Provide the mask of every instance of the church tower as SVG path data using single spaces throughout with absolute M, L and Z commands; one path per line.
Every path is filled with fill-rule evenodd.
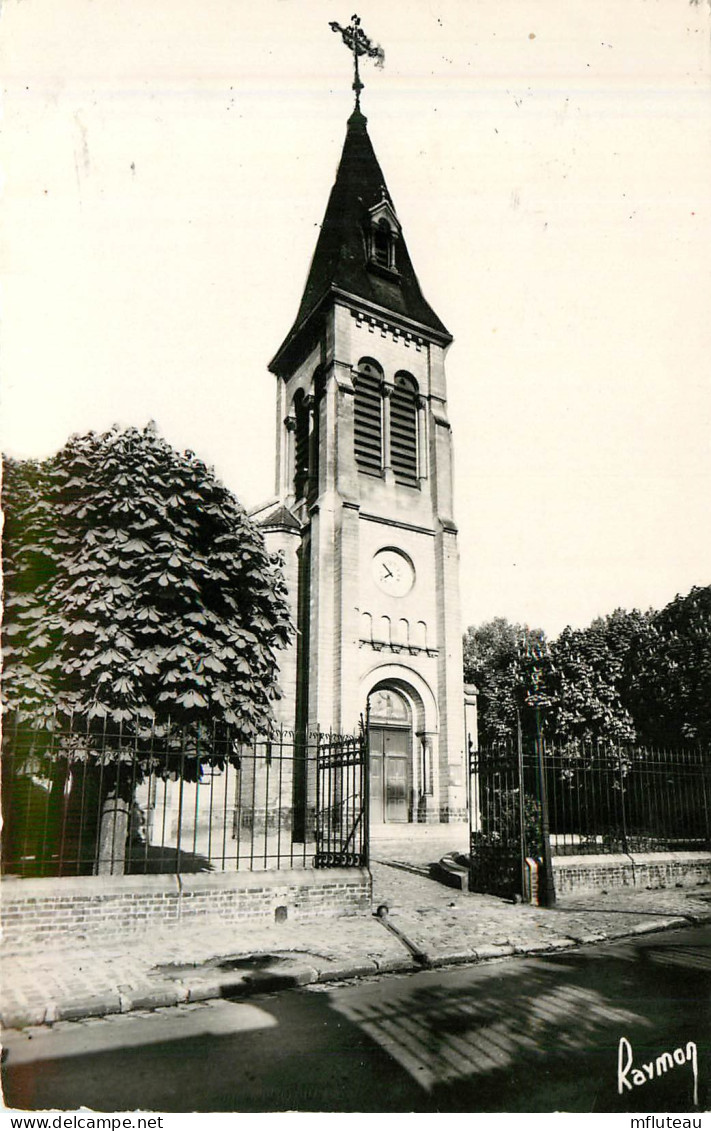
M 444 360 L 452 338 L 423 295 L 407 249 L 403 228 L 370 140 L 358 99 L 348 123 L 343 151 L 295 321 L 268 367 L 277 378 L 277 433 L 276 500 L 256 514 L 271 550 L 282 550 L 297 631 L 295 644 L 282 658 L 280 680 L 284 696 L 277 706 L 281 724 L 301 733 L 318 729 L 353 733 L 370 706 L 370 825 L 462 820 L 466 812 L 464 713 L 457 537 L 452 504 L 452 433 L 448 417 Z

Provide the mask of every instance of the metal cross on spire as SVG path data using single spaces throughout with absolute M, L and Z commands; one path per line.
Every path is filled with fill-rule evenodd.
M 356 96 L 356 109 L 360 109 L 360 93 L 364 87 L 359 75 L 359 57 L 366 55 L 376 60 L 376 66 L 382 66 L 384 62 L 384 50 L 379 46 L 374 44 L 365 34 L 360 26 L 361 22 L 358 15 L 353 15 L 351 24 L 345 29 L 335 21 L 331 21 L 329 25 L 334 32 L 340 33 L 343 41 L 353 54 L 354 68 L 354 81 L 352 87 Z

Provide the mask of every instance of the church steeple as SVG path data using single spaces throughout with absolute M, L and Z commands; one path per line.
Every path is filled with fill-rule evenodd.
M 277 378 L 276 498 L 257 517 L 271 549 L 281 552 L 297 630 L 293 649 L 280 662 L 285 694 L 278 707 L 280 722 L 300 735 L 311 731 L 354 732 L 370 703 L 370 822 L 461 820 L 466 813 L 462 638 L 459 611 L 457 533 L 453 512 L 452 434 L 447 412 L 445 357 L 452 338 L 422 294 L 407 248 L 400 222 L 361 114 L 358 59 L 379 54 L 353 17 L 349 28 L 332 25 L 353 53 L 355 105 L 296 319 L 270 367 Z M 301 807 L 293 825 L 303 840 L 313 808 L 311 771 L 294 769 L 294 793 Z
M 422 293 L 383 174 L 368 134 L 366 117 L 356 108 L 348 120 L 346 136 L 335 181 L 331 192 L 295 322 L 269 368 L 278 372 L 280 357 L 331 295 L 342 293 L 407 319 L 435 333 L 437 339 L 451 341 L 451 336 Z

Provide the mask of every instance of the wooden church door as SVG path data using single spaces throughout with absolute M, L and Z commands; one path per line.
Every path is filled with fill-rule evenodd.
M 411 715 L 409 706 L 401 695 L 389 689 L 380 689 L 371 694 L 369 737 L 370 759 L 369 771 L 370 781 L 370 819 L 372 824 L 408 822 L 410 817 L 411 769 L 412 743 L 411 736 Z

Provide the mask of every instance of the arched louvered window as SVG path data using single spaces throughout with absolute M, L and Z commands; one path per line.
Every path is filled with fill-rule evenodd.
M 312 434 L 311 438 L 309 472 L 307 487 L 307 494 L 317 494 L 319 489 L 319 469 L 321 445 L 320 435 L 321 403 L 325 394 L 326 383 L 323 369 L 319 366 L 314 375 L 313 382 L 313 388 L 314 392 L 313 399 L 311 427 Z
M 356 462 L 360 470 L 374 474 L 381 474 L 382 465 L 382 371 L 375 361 L 363 358 L 358 365 L 355 380 L 354 429 L 354 449 Z
M 391 457 L 392 468 L 396 482 L 417 486 L 417 404 L 418 386 L 413 377 L 405 373 L 397 373 L 395 379 L 395 386 L 391 396 L 390 413 Z
M 303 390 L 297 390 L 294 399 L 295 428 L 294 437 L 294 490 L 296 498 L 300 499 L 305 496 L 309 471 L 309 411 Z

